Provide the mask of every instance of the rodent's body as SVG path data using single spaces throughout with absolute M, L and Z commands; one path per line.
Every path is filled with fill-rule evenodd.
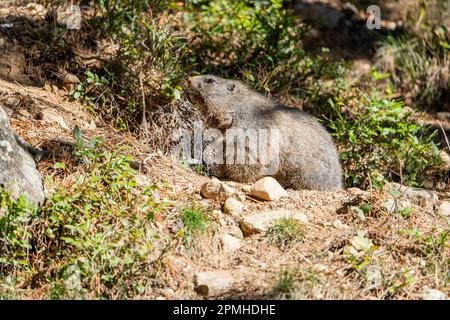
M 192 102 L 198 106 L 206 118 L 207 125 L 221 130 L 225 133 L 232 129 L 278 130 L 279 136 L 279 152 L 268 152 L 271 161 L 277 163 L 276 170 L 267 174 L 267 166 L 262 165 L 258 160 L 256 164 L 244 164 L 226 163 L 207 167 L 210 173 L 220 178 L 226 178 L 242 182 L 253 182 L 267 175 L 273 176 L 286 188 L 320 190 L 343 190 L 342 171 L 338 154 L 330 135 L 318 122 L 315 118 L 300 110 L 279 104 L 250 89 L 239 81 L 228 80 L 209 75 L 190 78 L 185 87 L 185 91 Z M 223 140 L 227 140 L 225 134 Z M 231 151 L 226 149 L 227 154 Z

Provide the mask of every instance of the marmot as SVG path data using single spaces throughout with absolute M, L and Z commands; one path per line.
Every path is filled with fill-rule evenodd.
M 210 75 L 190 77 L 183 85 L 184 91 L 188 98 L 201 112 L 205 117 L 207 127 L 217 129 L 224 133 L 221 137 L 217 135 L 214 146 L 224 146 L 225 150 L 224 154 L 215 150 L 213 155 L 214 159 L 224 159 L 214 164 L 211 160 L 211 148 L 204 155 L 203 159 L 208 159 L 206 167 L 211 174 L 219 178 L 226 178 L 240 182 L 253 182 L 265 176 L 272 176 L 286 188 L 318 190 L 343 190 L 342 170 L 337 150 L 330 135 L 319 123 L 314 117 L 298 109 L 280 104 L 254 91 L 241 82 L 234 80 L 229 80 Z M 239 134 L 251 131 L 250 137 L 244 137 L 245 153 L 256 149 L 259 142 L 258 137 L 266 135 L 276 136 L 280 139 L 271 140 L 263 163 L 260 155 L 246 155 L 246 162 L 226 161 L 230 159 L 236 160 L 235 142 L 229 141 L 233 135 L 228 135 L 229 131 L 241 130 Z M 256 131 L 257 137 L 254 141 L 248 141 Z

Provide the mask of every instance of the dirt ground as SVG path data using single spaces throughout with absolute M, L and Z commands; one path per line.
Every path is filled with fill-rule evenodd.
M 392 198 L 389 194 L 351 189 L 340 192 L 296 191 L 288 189 L 288 196 L 277 201 L 263 202 L 248 195 L 248 185 L 231 182 L 225 182 L 239 191 L 244 208 L 240 213 L 230 215 L 223 212 L 223 202 L 204 199 L 199 193 L 201 185 L 210 179 L 184 167 L 174 160 L 150 148 L 130 134 L 120 133 L 88 112 L 84 107 L 69 97 L 67 90 L 56 85 L 56 78 L 49 77 L 49 73 L 64 69 L 64 65 L 51 65 L 51 60 L 39 65 L 32 57 L 44 27 L 44 12 L 32 8 L 12 6 L 11 2 L 1 2 L 0 7 L 0 24 L 16 22 L 13 28 L 0 28 L 0 103 L 5 106 L 16 133 L 37 148 L 50 150 L 62 145 L 62 141 L 73 141 L 72 128 L 80 126 L 85 139 L 102 135 L 109 146 L 130 145 L 136 160 L 144 166 L 142 173 L 156 184 L 167 185 L 159 195 L 176 203 L 171 209 L 158 216 L 155 222 L 163 237 L 173 238 L 179 207 L 185 203 L 192 203 L 207 207 L 213 221 L 206 234 L 191 249 L 174 240 L 169 248 L 161 248 L 157 255 L 161 263 L 154 292 L 141 298 L 152 299 L 256 299 L 279 298 L 306 299 L 418 299 L 429 289 L 438 289 L 449 297 L 450 291 L 448 282 L 450 253 L 448 247 L 439 251 L 433 245 L 433 241 L 449 230 L 449 219 L 436 212 L 439 202 L 420 205 L 413 202 L 407 205 L 413 209 L 407 217 L 398 212 L 389 213 L 384 203 Z M 240 227 L 245 216 L 283 209 L 306 214 L 303 239 L 286 248 L 271 243 L 264 232 L 245 237 Z M 195 290 L 195 274 L 203 271 L 225 271 L 233 280 L 230 288 L 216 296 L 203 296 Z M 225 233 L 239 240 L 240 248 L 234 251 L 225 250 L 220 239 Z M 43 176 L 50 174 L 55 158 L 38 163 Z M 327 44 L 336 34 L 328 33 L 325 37 L 323 30 L 317 30 L 318 36 Z M 362 218 L 357 208 L 365 204 L 371 204 L 368 213 Z M 40 300 L 39 291 L 27 290 L 25 295 Z M 341 52 L 345 58 L 370 60 L 370 56 L 360 57 Z M 370 239 L 369 250 L 358 244 L 362 239 Z M 436 194 L 440 201 L 450 198 L 447 194 Z M 83 56 L 76 56 L 76 50 L 70 50 L 75 59 L 86 60 Z M 288 283 L 289 290 L 279 289 L 281 283 Z M 392 13 L 393 22 L 399 18 Z M 400 203 L 405 199 L 399 198 L 394 201 Z M 337 9 L 342 4 L 335 0 Z

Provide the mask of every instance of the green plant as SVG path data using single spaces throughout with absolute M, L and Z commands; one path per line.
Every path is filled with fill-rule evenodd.
M 282 0 L 260 1 L 234 1 L 228 0 L 200 1 L 192 0 L 187 2 L 184 17 L 184 22 L 192 35 L 189 42 L 189 46 L 192 52 L 188 60 L 196 66 L 196 70 L 201 73 L 212 73 L 228 77 L 240 78 L 251 84 L 259 90 L 263 90 L 271 94 L 283 95 L 287 93 L 306 96 L 305 88 L 301 85 L 310 77 L 325 77 L 330 74 L 335 74 L 334 64 L 324 57 L 311 58 L 303 48 L 302 42 L 307 32 L 307 26 L 296 23 L 294 16 L 282 8 Z
M 181 209 L 181 220 L 183 224 L 183 228 L 181 233 L 182 235 L 183 241 L 187 244 L 191 243 L 194 237 L 199 235 L 205 232 L 208 224 L 209 223 L 209 219 L 203 208 L 196 206 L 189 206 Z
M 111 40 L 117 45 L 117 49 L 108 58 L 103 60 L 99 68 L 86 71 L 84 81 L 78 85 L 72 94 L 74 98 L 83 101 L 90 111 L 100 115 L 108 120 L 113 121 L 116 127 L 124 131 L 145 123 L 144 117 L 153 111 L 156 105 L 165 105 L 181 97 L 181 88 L 178 84 L 183 77 L 189 72 L 189 67 L 183 63 L 184 56 L 188 53 L 184 36 L 175 30 L 173 19 L 161 24 L 156 18 L 142 10 L 149 7 L 139 5 L 129 12 L 125 5 L 127 1 L 116 5 L 120 19 L 114 16 L 116 11 L 105 10 L 106 17 L 113 21 L 125 19 L 121 28 L 114 28 L 114 33 L 106 33 Z
M 277 283 L 272 290 L 272 293 L 276 296 L 282 299 L 285 298 L 289 298 L 291 297 L 294 286 L 295 281 L 294 274 L 287 271 L 284 271 L 280 276 Z
M 267 234 L 269 242 L 277 244 L 282 249 L 289 247 L 303 239 L 305 232 L 303 225 L 296 219 L 292 217 L 282 218 L 276 221 L 273 226 L 268 229 Z
M 450 97 L 450 18 L 449 14 L 450 6 L 449 1 L 441 0 L 420 0 L 415 10 L 411 10 L 405 20 L 405 31 L 401 36 L 395 37 L 389 36 L 382 42 L 378 51 L 377 65 L 382 70 L 389 72 L 392 76 L 391 78 L 396 87 L 400 89 L 414 104 L 432 111 L 446 110 L 449 106 L 448 102 Z
M 440 159 L 438 155 L 438 149 L 433 140 L 437 133 L 432 131 L 427 127 L 415 123 L 412 110 L 403 106 L 401 102 L 380 97 L 375 93 L 370 96 L 361 95 L 358 99 L 350 100 L 340 98 L 329 102 L 334 113 L 333 118 L 327 120 L 327 125 L 338 142 L 347 186 L 354 186 L 364 188 L 370 187 L 379 188 L 386 180 L 393 181 L 399 181 L 410 186 L 420 186 L 432 174 L 439 171 Z M 352 103 L 352 108 L 348 107 L 347 102 Z
M 2 249 L 0 251 L 0 274 L 5 273 L 12 269 L 16 268 L 26 270 L 30 268 L 30 256 L 32 249 L 33 232 L 34 224 L 39 214 L 39 210 L 29 203 L 24 195 L 20 196 L 17 200 L 12 199 L 8 193 L 0 187 L 0 245 Z

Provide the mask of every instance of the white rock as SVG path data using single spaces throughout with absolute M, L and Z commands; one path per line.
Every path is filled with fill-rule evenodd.
M 211 181 L 205 183 L 201 186 L 201 190 L 200 191 L 203 197 L 207 199 L 212 199 L 216 200 L 223 201 L 230 197 L 236 193 L 236 190 L 229 186 L 224 183 L 223 183 L 216 179 L 211 179 Z
M 232 236 L 233 235 L 227 234 L 223 234 L 221 237 L 221 243 L 224 250 L 229 252 L 233 252 L 239 250 L 241 246 L 241 240 Z
M 135 176 L 136 185 L 139 187 L 143 187 L 142 188 L 150 186 L 152 184 L 150 180 L 146 175 L 137 173 Z
M 253 184 L 251 188 L 251 195 L 259 199 L 268 201 L 277 200 L 282 197 L 286 197 L 288 194 L 278 182 L 274 178 L 270 177 L 264 177 Z
M 59 114 L 53 109 L 52 108 L 48 108 L 43 110 L 39 113 L 39 119 L 43 121 L 43 123 L 49 124 L 52 125 L 57 125 L 62 128 L 70 131 L 69 127 L 66 123 L 63 117 Z
M 241 202 L 231 197 L 227 199 L 224 204 L 224 212 L 227 214 L 234 215 L 238 214 L 242 212 L 244 206 L 243 205 Z
M 384 187 L 384 191 L 386 195 L 391 197 L 410 200 L 408 201 L 413 204 L 421 207 L 428 210 L 433 211 L 435 207 L 438 203 L 438 198 L 436 194 L 429 190 L 423 189 L 413 188 L 404 186 L 397 183 L 389 183 Z
M 423 300 L 446 300 L 446 295 L 442 291 L 434 289 L 426 289 L 420 294 L 420 298 Z
M 209 271 L 205 272 L 197 272 L 195 275 L 195 283 L 197 292 L 205 296 L 215 296 L 225 292 L 232 286 L 234 280 L 230 273 L 223 271 Z
M 450 155 L 445 151 L 441 151 L 439 154 L 440 157 L 443 163 L 442 164 L 442 168 L 447 171 L 450 170 Z
M 246 236 L 256 233 L 266 232 L 273 222 L 282 218 L 287 218 L 291 217 L 295 219 L 304 224 L 308 224 L 308 220 L 305 214 L 300 212 L 295 211 L 291 211 L 283 209 L 273 210 L 251 215 L 245 217 L 240 221 L 240 225 L 242 230 Z
M 438 213 L 443 216 L 450 216 L 450 202 L 444 201 L 442 201 L 438 209 Z
M 333 226 L 338 229 L 342 229 L 343 230 L 351 228 L 348 225 L 344 224 L 339 220 L 336 220 L 333 222 Z

